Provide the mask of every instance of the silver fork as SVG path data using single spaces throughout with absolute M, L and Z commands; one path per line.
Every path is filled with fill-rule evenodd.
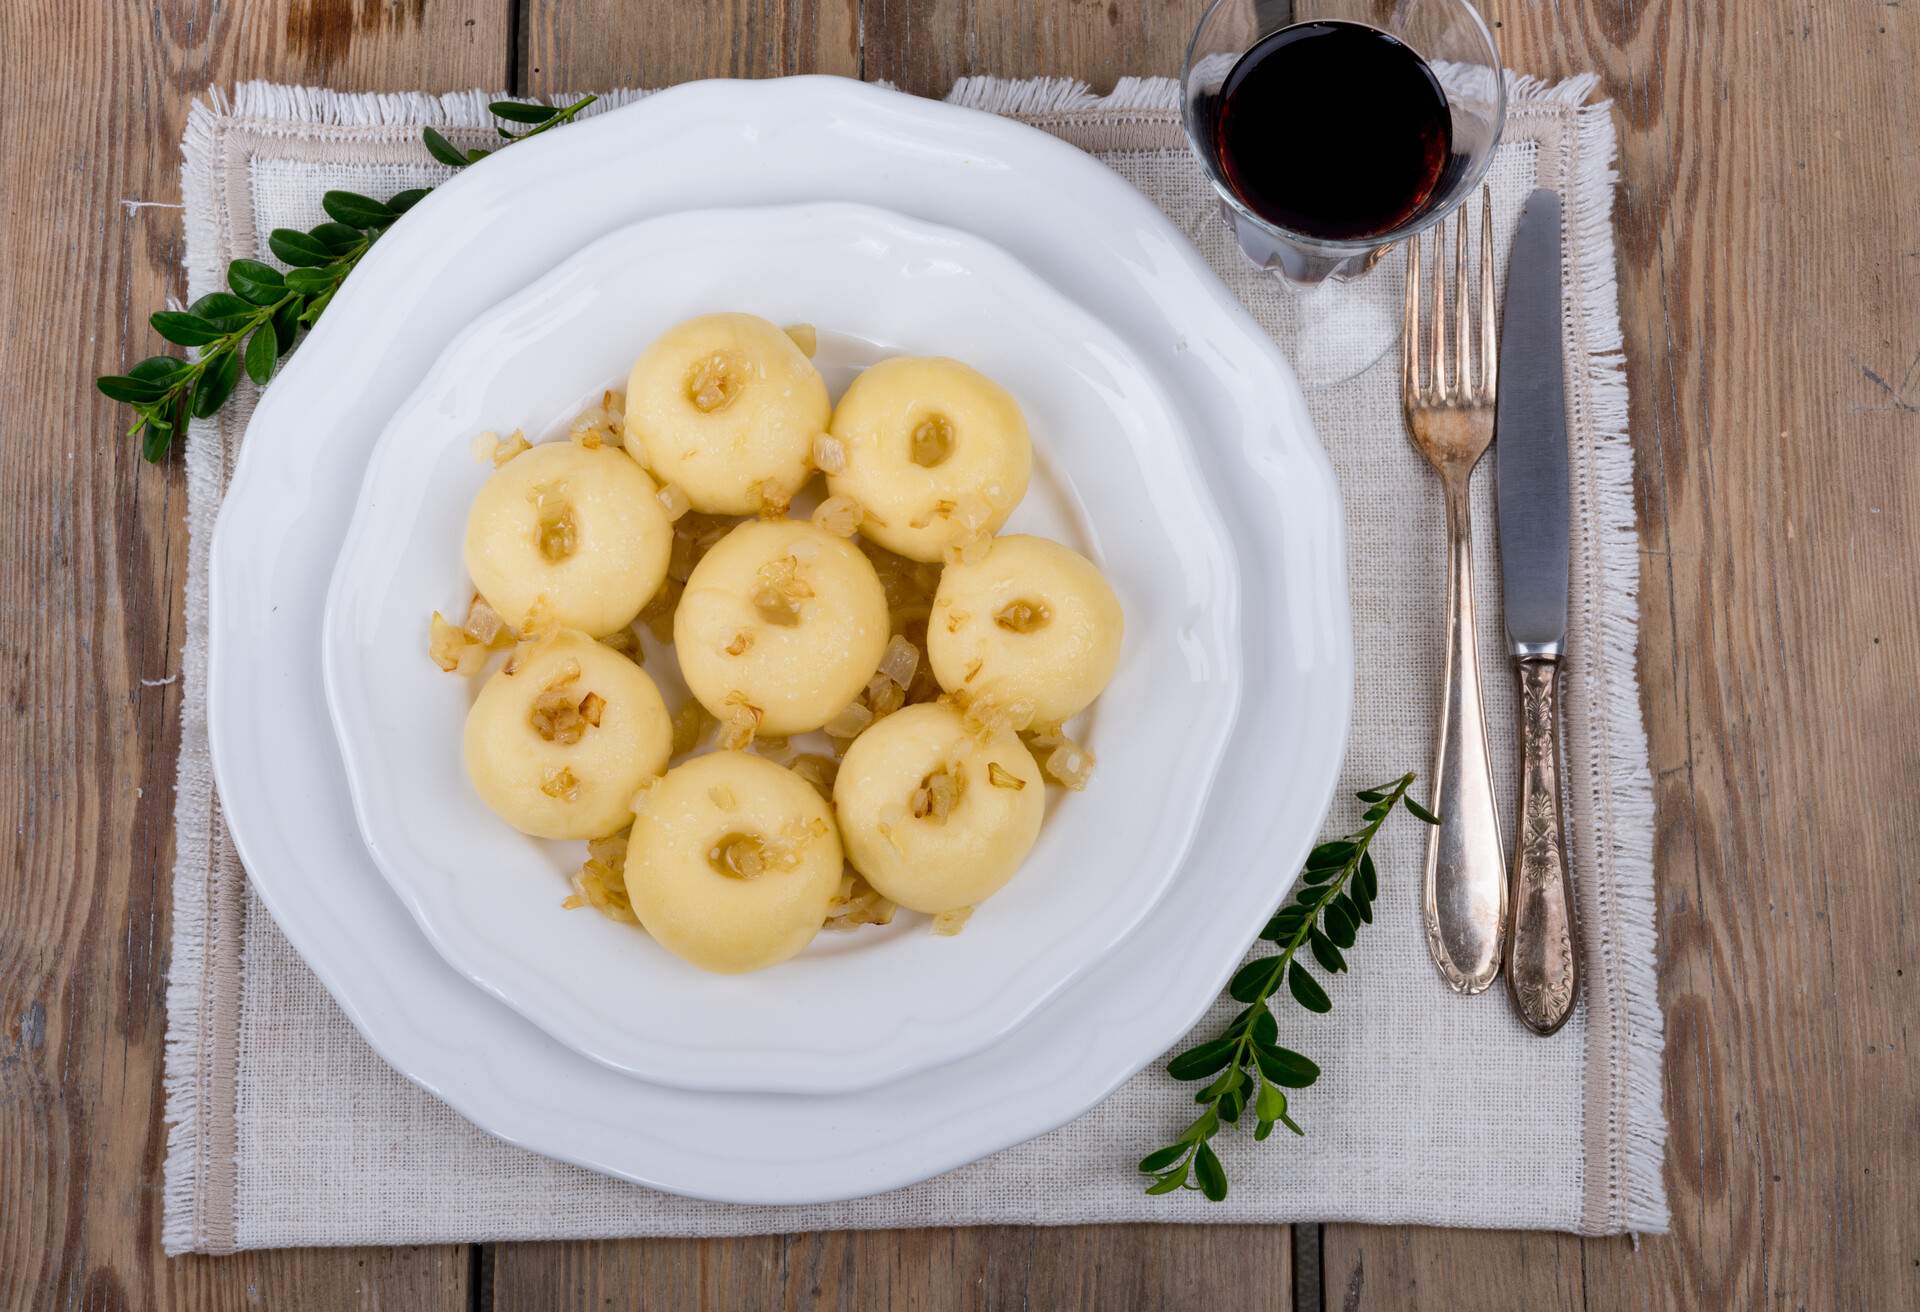
M 1469 303 L 1467 226 L 1460 211 L 1434 231 L 1432 287 L 1425 287 L 1421 235 L 1409 241 L 1403 353 L 1403 395 L 1410 437 L 1441 478 L 1446 501 L 1448 549 L 1444 694 L 1431 784 L 1441 824 L 1430 831 L 1423 886 L 1423 915 L 1431 956 L 1450 989 L 1470 994 L 1486 990 L 1499 973 L 1508 921 L 1507 877 L 1486 734 L 1476 637 L 1469 492 L 1471 473 L 1493 437 L 1496 378 L 1496 341 L 1490 190 L 1482 188 L 1476 331 Z M 1451 298 L 1444 264 L 1448 227 L 1454 244 Z M 1427 326 L 1426 371 L 1422 370 L 1423 318 Z M 1454 311 L 1448 333 L 1448 300 Z

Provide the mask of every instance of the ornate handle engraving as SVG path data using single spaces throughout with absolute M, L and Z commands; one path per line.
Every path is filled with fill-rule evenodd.
M 1441 824 L 1430 831 L 1423 889 L 1423 915 L 1430 953 L 1446 984 L 1458 993 L 1477 994 L 1491 986 L 1500 969 L 1508 914 L 1508 886 L 1487 741 L 1478 659 L 1471 561 L 1471 531 L 1464 469 L 1447 479 L 1448 537 L 1447 648 L 1441 716 L 1432 785 Z
M 1566 856 L 1559 789 L 1558 656 L 1518 658 L 1515 663 L 1522 695 L 1523 755 L 1519 821 L 1516 830 L 1511 899 L 1513 924 L 1507 947 L 1506 969 L 1510 995 L 1524 1023 L 1538 1035 L 1552 1035 L 1567 1021 L 1577 994 L 1578 978 L 1569 865 Z

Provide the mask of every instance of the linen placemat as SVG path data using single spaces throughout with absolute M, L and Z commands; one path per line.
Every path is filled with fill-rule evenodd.
M 1003 1223 L 1345 1220 L 1605 1232 L 1665 1230 L 1660 1016 L 1656 991 L 1651 789 L 1636 672 L 1638 553 L 1612 234 L 1614 133 L 1608 104 L 1586 105 L 1593 77 L 1551 85 L 1509 75 L 1510 119 L 1491 176 L 1501 252 L 1532 187 L 1556 186 L 1566 200 L 1566 344 L 1572 446 L 1574 599 L 1565 687 L 1567 795 L 1587 978 L 1580 1006 L 1560 1036 L 1544 1042 L 1523 1030 L 1500 990 L 1467 1001 L 1445 992 L 1429 962 L 1416 908 L 1424 835 L 1415 823 L 1390 825 L 1378 842 L 1382 884 L 1376 915 L 1327 1020 L 1283 1008 L 1282 1027 L 1326 1072 L 1293 1106 L 1307 1138 L 1222 1136 L 1233 1193 L 1219 1206 L 1191 1194 L 1145 1198 L 1133 1165 L 1190 1116 L 1190 1092 L 1152 1066 L 1069 1126 L 917 1186 L 839 1205 L 769 1208 L 691 1202 L 561 1164 L 495 1140 L 386 1067 L 351 1026 L 254 896 L 230 842 L 212 784 L 206 730 L 208 548 L 215 515 L 251 410 L 252 393 L 191 432 L 187 455 L 191 541 L 168 1010 L 164 1245 L 171 1252 L 309 1245 L 744 1233 Z M 1343 792 L 1429 764 L 1439 694 L 1444 557 L 1441 489 L 1404 437 L 1394 356 L 1354 381 L 1310 394 L 1312 414 L 1344 489 L 1358 681 Z M 485 95 L 350 95 L 256 83 L 196 105 L 187 128 L 183 180 L 190 296 L 219 289 L 229 259 L 262 250 L 270 228 L 311 226 L 329 186 L 379 194 L 438 181 L 447 171 L 405 148 L 429 122 L 474 145 L 491 138 Z M 1097 155 L 1167 212 L 1291 357 L 1308 350 L 1361 363 L 1362 342 L 1338 332 L 1299 341 L 1286 292 L 1244 263 L 1181 136 L 1175 83 L 1129 78 L 1104 98 L 1069 80 L 964 79 L 949 99 L 1023 120 Z M 1517 716 L 1501 631 L 1489 469 L 1475 481 L 1483 655 L 1496 770 L 1511 818 Z M 1356 316 L 1395 314 L 1404 279 L 1398 255 L 1345 294 Z

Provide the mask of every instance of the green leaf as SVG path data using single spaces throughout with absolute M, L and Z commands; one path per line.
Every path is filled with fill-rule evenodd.
M 1187 1081 L 1207 1078 L 1228 1065 L 1235 1046 L 1232 1041 L 1221 1039 L 1201 1044 L 1178 1055 L 1170 1061 L 1167 1068 L 1169 1075 L 1178 1080 Z
M 1356 879 L 1365 902 L 1370 903 L 1378 897 L 1377 872 L 1370 851 L 1362 855 L 1356 875 Z
M 323 242 L 309 234 L 292 229 L 280 228 L 269 233 L 269 247 L 274 255 L 288 265 L 296 267 L 314 267 L 326 264 L 333 258 L 333 254 Z
M 168 388 L 163 384 L 128 376 L 104 376 L 95 378 L 96 387 L 102 394 L 115 401 L 134 404 L 159 400 L 166 395 Z
M 225 334 L 211 322 L 191 313 L 162 310 L 151 315 L 149 321 L 154 331 L 168 342 L 185 346 L 204 345 L 218 340 Z
M 310 229 L 309 234 L 336 256 L 350 252 L 367 240 L 367 235 L 360 229 L 343 223 L 327 222 Z
M 322 208 L 336 221 L 358 228 L 384 227 L 398 217 L 398 213 L 381 201 L 346 190 L 329 190 L 322 196 Z
M 1308 918 L 1308 911 L 1297 905 L 1290 905 L 1283 908 L 1271 918 L 1260 936 L 1264 940 L 1277 943 L 1291 942 Z
M 298 331 L 301 306 L 298 301 L 289 299 L 275 311 L 271 321 L 275 334 L 278 353 L 283 356 L 293 347 Z
M 1286 1097 L 1280 1088 L 1270 1083 L 1263 1082 L 1256 1099 L 1255 1106 L 1256 1117 L 1261 1121 L 1270 1124 L 1286 1113 L 1287 1106 Z
M 1303 1055 L 1283 1047 L 1269 1047 L 1257 1050 L 1256 1057 L 1262 1075 L 1274 1084 L 1287 1088 L 1305 1088 L 1316 1082 L 1321 1073 L 1318 1065 Z M 1280 1119 L 1276 1116 L 1266 1119 Z
M 326 269 L 304 267 L 292 269 L 287 278 L 287 285 L 293 290 L 307 296 L 322 294 L 331 289 L 336 283 L 336 276 Z
M 1188 1179 L 1190 1164 L 1182 1163 L 1179 1167 L 1162 1176 L 1151 1186 L 1145 1192 L 1150 1195 L 1164 1195 L 1184 1187 Z
M 1291 966 L 1288 976 L 1288 984 L 1294 998 L 1305 1008 L 1316 1013 L 1325 1013 L 1331 1010 L 1331 1001 L 1323 989 L 1305 968 L 1296 961 Z
M 1322 922 L 1328 936 L 1341 948 L 1351 948 L 1357 937 L 1357 914 L 1349 900 L 1342 896 L 1331 899 L 1323 911 Z
M 1316 928 L 1309 934 L 1309 944 L 1312 954 L 1321 967 L 1330 973 L 1339 973 L 1348 969 L 1338 947 Z
M 1369 924 L 1373 923 L 1373 918 L 1370 901 L 1364 900 L 1357 896 L 1352 896 L 1351 900 L 1355 913 L 1361 923 Z M 1349 881 L 1349 888 L 1352 889 L 1352 881 Z
M 188 312 L 207 320 L 226 332 L 236 331 L 249 322 L 256 308 L 248 302 L 230 293 L 218 292 L 202 297 L 187 308 Z
M 1219 1129 L 1219 1118 L 1215 1111 L 1208 1109 L 1186 1128 L 1181 1137 L 1181 1142 L 1196 1143 L 1211 1137 Z
M 227 276 L 229 285 L 236 294 L 253 305 L 266 306 L 278 302 L 285 294 L 284 278 L 277 269 L 258 261 L 241 259 L 233 261 L 229 266 Z
M 174 433 L 172 426 L 156 420 L 149 423 L 146 428 L 142 443 L 142 455 L 149 463 L 159 463 L 167 454 L 170 449 Z
M 1409 811 L 1419 819 L 1432 826 L 1439 826 L 1442 822 L 1441 818 L 1433 813 L 1408 794 L 1403 797 L 1403 803 Z
M 1385 799 L 1386 793 L 1378 789 L 1365 789 L 1356 793 L 1355 798 L 1364 803 L 1377 803 Z
M 496 101 L 489 105 L 490 112 L 496 116 L 511 122 L 533 124 L 543 123 L 562 112 L 558 107 L 513 101 Z
M 1272 1044 L 1277 1037 L 1277 1023 L 1271 1012 L 1263 1008 L 1252 1026 L 1252 1037 L 1255 1044 Z
M 1305 1130 L 1289 1116 L 1283 1114 L 1279 1119 L 1293 1134 L 1299 1137 L 1305 1137 Z
M 1210 1201 L 1221 1202 L 1227 1197 L 1228 1185 L 1224 1169 L 1217 1156 L 1208 1144 L 1202 1142 L 1196 1151 L 1194 1164 L 1197 1180 L 1204 1196 Z
M 1319 885 L 1335 879 L 1340 874 L 1340 867 L 1322 867 L 1303 870 L 1301 877 L 1308 885 Z
M 1241 966 L 1229 982 L 1228 993 L 1236 1002 L 1253 1003 L 1268 986 L 1278 957 L 1268 956 L 1255 959 Z
M 386 205 L 397 214 L 405 213 L 426 196 L 431 189 L 427 188 L 411 188 L 398 193 L 388 198 Z
M 278 357 L 278 347 L 274 328 L 270 323 L 255 330 L 247 343 L 244 360 L 247 375 L 258 385 L 265 386 L 271 379 Z
M 1307 870 L 1337 869 L 1345 865 L 1353 854 L 1355 845 L 1349 840 L 1335 840 L 1318 845 L 1308 855 L 1305 864 Z
M 128 370 L 128 376 L 148 382 L 162 383 L 170 387 L 176 384 L 181 376 L 190 373 L 194 367 L 189 361 L 175 356 L 158 355 L 145 358 Z
M 192 403 L 193 417 L 206 418 L 216 412 L 229 398 L 238 380 L 241 362 L 239 355 L 229 348 L 207 363 L 195 387 Z
M 445 138 L 440 132 L 429 126 L 423 129 L 422 135 L 425 146 L 433 158 L 444 164 L 457 168 L 464 167 L 468 162 L 464 153 Z
M 1158 1175 L 1187 1153 L 1187 1145 L 1177 1143 L 1168 1145 L 1149 1154 L 1141 1160 L 1138 1168 L 1141 1173 Z
M 484 149 L 475 148 L 466 151 L 468 164 L 479 162 L 488 156 L 491 152 Z

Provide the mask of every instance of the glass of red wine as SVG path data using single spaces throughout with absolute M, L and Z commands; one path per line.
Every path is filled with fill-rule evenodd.
M 1183 83 L 1186 132 L 1220 199 L 1222 214 L 1245 257 L 1284 280 L 1295 317 L 1294 365 L 1309 387 L 1345 380 L 1376 364 L 1398 341 L 1399 288 L 1367 276 L 1394 245 L 1440 221 L 1480 185 L 1492 161 L 1505 116 L 1505 87 L 1497 48 L 1485 23 L 1468 0 L 1213 0 L 1191 40 Z

